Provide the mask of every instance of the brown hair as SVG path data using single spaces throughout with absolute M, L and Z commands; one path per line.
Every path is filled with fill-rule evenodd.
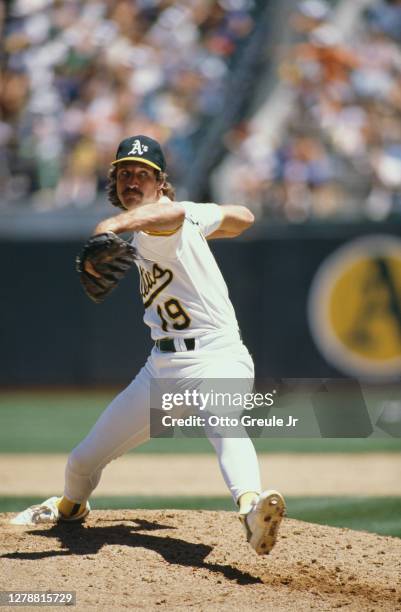
M 108 198 L 111 204 L 124 210 L 126 210 L 118 198 L 116 185 L 117 183 L 117 167 L 114 165 L 112 165 L 109 171 L 108 176 L 108 181 L 107 190 Z M 173 186 L 167 181 L 167 174 L 163 172 L 155 170 L 156 180 L 162 185 L 161 189 L 163 196 L 167 196 L 169 199 L 174 200 L 175 198 L 175 190 Z

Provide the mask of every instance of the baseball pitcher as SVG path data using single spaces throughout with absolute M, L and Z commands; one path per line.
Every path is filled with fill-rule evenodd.
M 125 139 L 120 144 L 110 170 L 108 192 L 110 203 L 121 209 L 120 213 L 100 222 L 77 260 L 77 267 L 84 290 L 94 302 L 101 302 L 115 287 L 133 263 L 138 267 L 144 310 L 144 321 L 150 328 L 154 346 L 144 366 L 129 385 L 112 401 L 84 440 L 71 452 L 66 467 L 63 497 L 53 497 L 18 514 L 11 522 L 20 525 L 84 520 L 90 510 L 88 499 L 99 482 L 103 468 L 115 458 L 147 441 L 150 436 L 150 389 L 152 381 L 163 379 L 193 380 L 224 379 L 247 380 L 252 390 L 254 371 L 252 359 L 241 339 L 238 325 L 225 282 L 207 243 L 209 239 L 236 237 L 253 224 L 253 214 L 244 206 L 207 204 L 174 201 L 174 190 L 167 181 L 165 157 L 158 142 L 144 135 L 137 135 Z M 284 499 L 279 492 L 271 490 L 262 492 L 258 462 L 253 443 L 245 433 L 238 437 L 222 436 L 218 426 L 207 425 L 205 432 L 216 452 L 223 477 L 238 509 L 248 542 L 258 554 L 268 554 L 275 544 L 279 526 L 285 511 Z M 119 235 L 128 232 L 134 234 L 131 242 L 124 241 Z

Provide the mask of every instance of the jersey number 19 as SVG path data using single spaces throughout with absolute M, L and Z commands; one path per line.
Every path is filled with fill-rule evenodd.
M 157 311 L 162 323 L 161 324 L 163 331 L 167 331 L 169 327 L 169 323 L 175 330 L 182 330 L 188 328 L 191 322 L 191 319 L 185 310 L 177 299 L 171 298 L 162 305 L 157 305 Z M 167 315 L 170 321 L 167 320 L 165 315 Z

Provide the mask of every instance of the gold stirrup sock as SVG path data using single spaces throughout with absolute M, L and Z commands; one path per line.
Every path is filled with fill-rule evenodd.
M 86 506 L 86 502 L 80 503 L 73 502 L 64 496 L 57 502 L 57 506 L 61 515 L 66 518 L 68 518 L 79 515 L 85 510 Z
M 243 494 L 238 498 L 239 512 L 241 514 L 246 514 L 250 511 L 252 504 L 253 501 L 258 499 L 259 495 L 259 493 L 252 491 Z

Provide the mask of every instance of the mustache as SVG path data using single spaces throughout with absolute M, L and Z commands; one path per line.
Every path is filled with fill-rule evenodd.
M 128 187 L 123 191 L 123 195 L 128 195 L 132 193 L 136 193 L 143 196 L 143 193 L 139 188 L 135 187 Z

